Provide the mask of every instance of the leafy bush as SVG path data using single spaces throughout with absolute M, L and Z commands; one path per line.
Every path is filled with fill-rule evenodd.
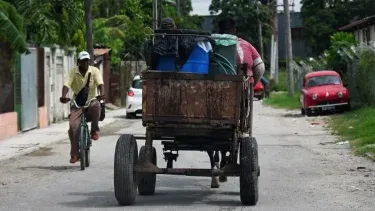
M 375 74 L 375 52 L 369 49 L 363 49 L 360 53 L 359 67 L 356 72 L 355 77 L 356 82 L 359 86 L 357 87 L 359 95 L 360 101 L 364 104 L 375 105 L 375 92 L 374 88 L 375 82 L 374 84 Z
M 353 34 L 345 32 L 337 32 L 330 36 L 330 41 L 331 45 L 329 49 L 325 51 L 327 64 L 327 68 L 328 67 L 340 73 L 341 77 L 347 73 L 347 63 L 345 60 L 338 52 L 340 49 L 344 48 L 351 49 L 349 48 L 356 45 L 356 41 L 353 35 Z

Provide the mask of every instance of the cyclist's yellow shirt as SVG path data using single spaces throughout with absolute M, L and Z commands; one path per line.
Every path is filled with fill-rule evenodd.
M 73 68 L 69 71 L 67 76 L 66 76 L 64 85 L 71 89 L 74 92 L 74 98 L 85 85 L 86 85 L 88 77 L 88 74 L 91 73 L 89 88 L 89 93 L 88 100 L 89 100 L 96 97 L 97 95 L 97 87 L 100 85 L 104 84 L 103 79 L 101 73 L 99 69 L 93 66 L 89 66 L 88 70 L 84 76 L 80 73 L 78 67 Z

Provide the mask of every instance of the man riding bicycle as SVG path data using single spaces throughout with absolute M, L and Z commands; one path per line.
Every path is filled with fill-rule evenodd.
M 64 85 L 62 89 L 62 97 L 60 97 L 60 103 L 67 103 L 71 100 L 66 96 L 70 88 L 74 94 L 73 99 L 78 100 L 77 97 L 86 84 L 89 78 L 88 96 L 86 101 L 92 99 L 85 112 L 86 117 L 88 121 L 91 121 L 91 139 L 98 140 L 99 138 L 98 131 L 99 133 L 99 123 L 101 108 L 99 100 L 104 100 L 104 84 L 102 76 L 98 68 L 89 65 L 90 59 L 90 54 L 85 51 L 81 51 L 78 56 L 78 67 L 72 68 L 66 77 Z M 70 163 L 76 163 L 79 159 L 77 139 L 78 139 L 78 130 L 80 125 L 81 115 L 83 114 L 83 110 L 78 108 L 73 105 L 71 108 L 71 112 L 69 116 L 69 130 L 68 132 L 71 143 L 71 150 L 70 154 L 71 156 Z M 99 89 L 100 95 L 97 96 L 97 89 Z M 96 97 L 98 99 L 93 99 Z

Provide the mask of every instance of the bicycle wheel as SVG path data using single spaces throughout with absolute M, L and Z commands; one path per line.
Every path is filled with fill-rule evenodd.
M 91 138 L 89 132 L 88 134 L 88 130 L 85 131 L 87 131 L 86 134 L 86 144 L 85 159 L 85 167 L 89 167 L 90 165 L 90 150 L 91 140 L 90 140 Z
M 78 141 L 79 145 L 79 150 L 80 162 L 81 170 L 83 170 L 85 169 L 86 159 L 86 145 L 87 135 L 86 128 L 83 126 L 81 126 L 79 132 L 79 137 Z

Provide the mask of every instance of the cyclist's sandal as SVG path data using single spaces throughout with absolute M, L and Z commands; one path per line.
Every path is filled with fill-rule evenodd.
M 71 157 L 70 162 L 71 163 L 73 164 L 74 163 L 80 160 L 79 159 L 77 156 L 73 156 L 75 157 Z

